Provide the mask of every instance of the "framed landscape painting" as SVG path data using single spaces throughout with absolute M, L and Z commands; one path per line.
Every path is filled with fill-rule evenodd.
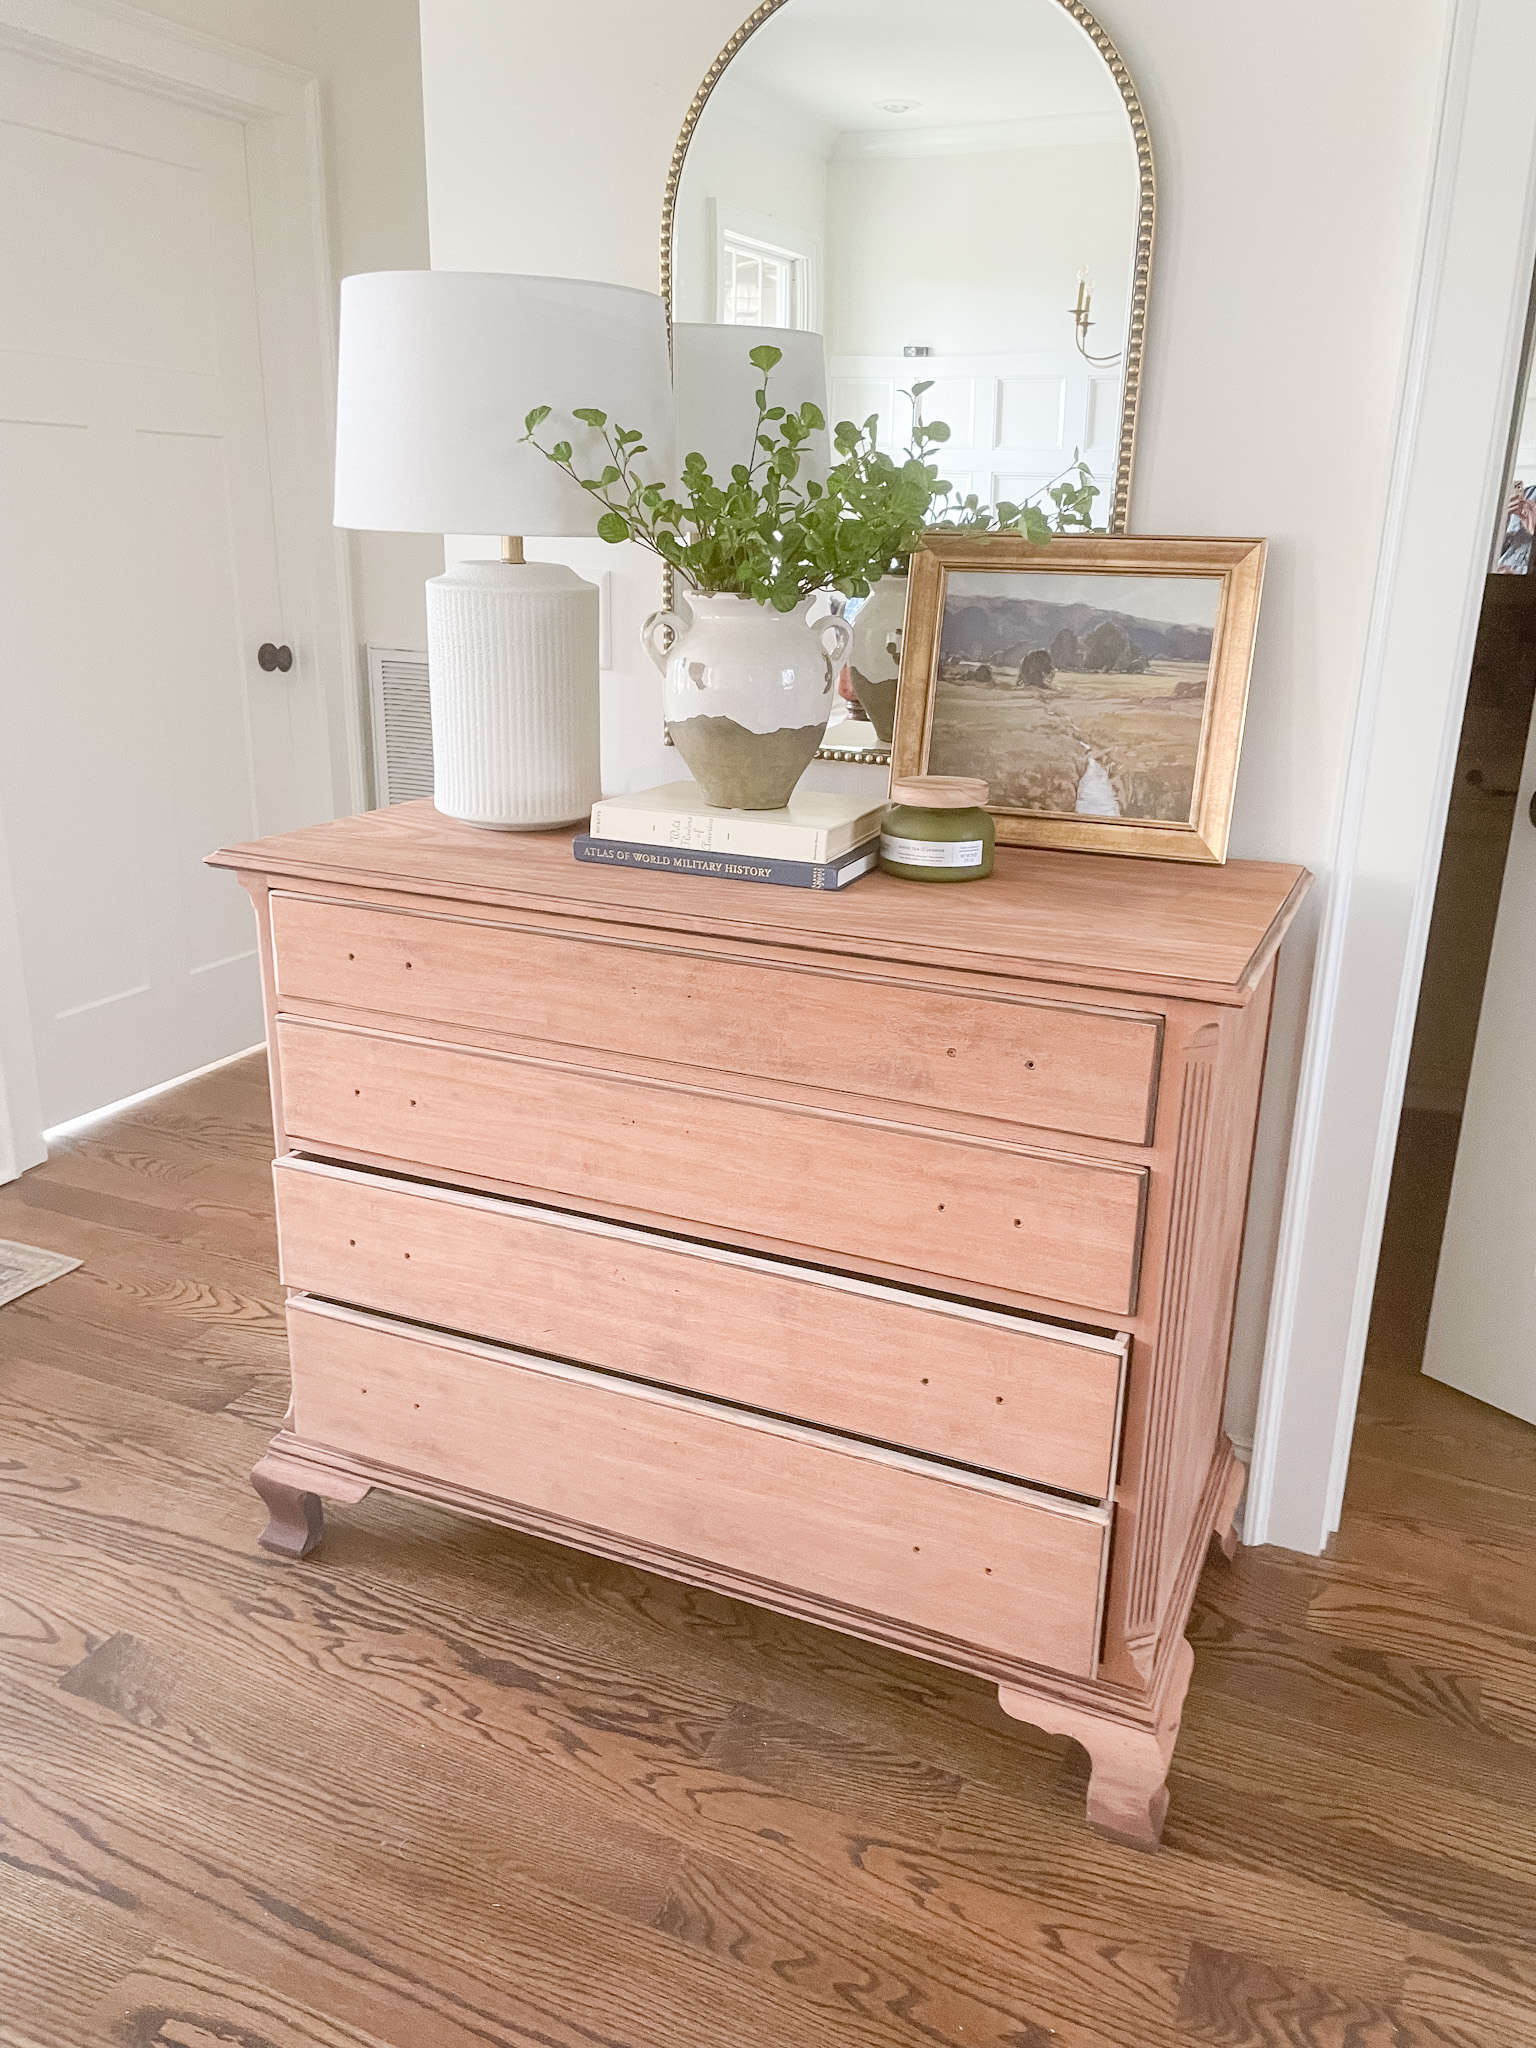
M 924 773 L 984 778 L 999 841 L 1211 863 L 1225 860 L 1264 562 L 1263 541 L 1080 535 L 1035 545 L 1015 536 L 933 531 L 912 558 L 892 761 L 892 777 Z

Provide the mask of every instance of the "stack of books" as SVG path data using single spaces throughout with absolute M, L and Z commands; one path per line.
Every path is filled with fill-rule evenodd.
M 684 781 L 628 796 L 605 799 L 594 806 L 590 832 L 577 835 L 573 850 L 578 860 L 614 866 L 664 871 L 812 889 L 839 889 L 877 867 L 880 826 L 887 802 L 821 792 L 796 793 L 786 808 L 769 811 L 732 810 L 709 807 L 696 783 Z

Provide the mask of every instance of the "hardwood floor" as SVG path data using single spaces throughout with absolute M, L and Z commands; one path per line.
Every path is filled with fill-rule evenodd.
M 261 1511 L 244 1477 L 285 1405 L 285 1358 L 271 1218 L 264 1066 L 252 1058 L 87 1131 L 0 1195 L 0 1234 L 80 1255 L 82 1269 L 0 1310 L 0 2043 L 5 2048 L 522 2048 L 856 2043 L 938 2048 L 1526 2048 L 1536 2037 L 1536 1432 L 1417 1375 L 1429 1211 L 1401 1174 L 1344 1526 L 1329 1559 L 1256 1551 L 1209 1565 L 1193 1625 L 1197 1656 L 1162 1853 L 1139 1857 L 1084 1830 L 1082 1753 L 1006 1720 L 983 1684 L 600 1561 L 380 1496 L 331 1511 L 325 1549 L 296 1566 L 257 1551 Z

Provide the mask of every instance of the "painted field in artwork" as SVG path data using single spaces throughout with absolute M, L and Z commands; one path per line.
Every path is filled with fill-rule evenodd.
M 1154 593 L 1143 579 L 1035 574 L 953 575 L 946 597 L 927 768 L 930 773 L 980 775 L 989 782 L 992 809 L 1184 823 L 1191 820 L 1210 668 L 1216 589 L 1208 579 L 1164 579 Z M 1144 592 L 1103 590 L 1100 603 L 1083 602 L 1081 586 L 1138 583 Z

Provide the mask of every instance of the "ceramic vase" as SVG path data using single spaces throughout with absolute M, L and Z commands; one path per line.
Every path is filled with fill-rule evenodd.
M 901 644 L 908 585 L 907 575 L 887 574 L 876 583 L 853 621 L 853 641 L 849 662 L 851 678 L 860 703 L 882 744 L 890 745 L 893 738 Z
M 789 614 L 737 595 L 699 594 L 688 597 L 691 621 L 672 611 L 654 613 L 642 630 L 642 642 L 664 678 L 664 715 L 673 742 L 711 806 L 757 810 L 782 808 L 821 744 L 833 705 L 836 678 L 849 654 L 853 636 L 849 622 L 834 616 L 810 623 L 811 599 Z

